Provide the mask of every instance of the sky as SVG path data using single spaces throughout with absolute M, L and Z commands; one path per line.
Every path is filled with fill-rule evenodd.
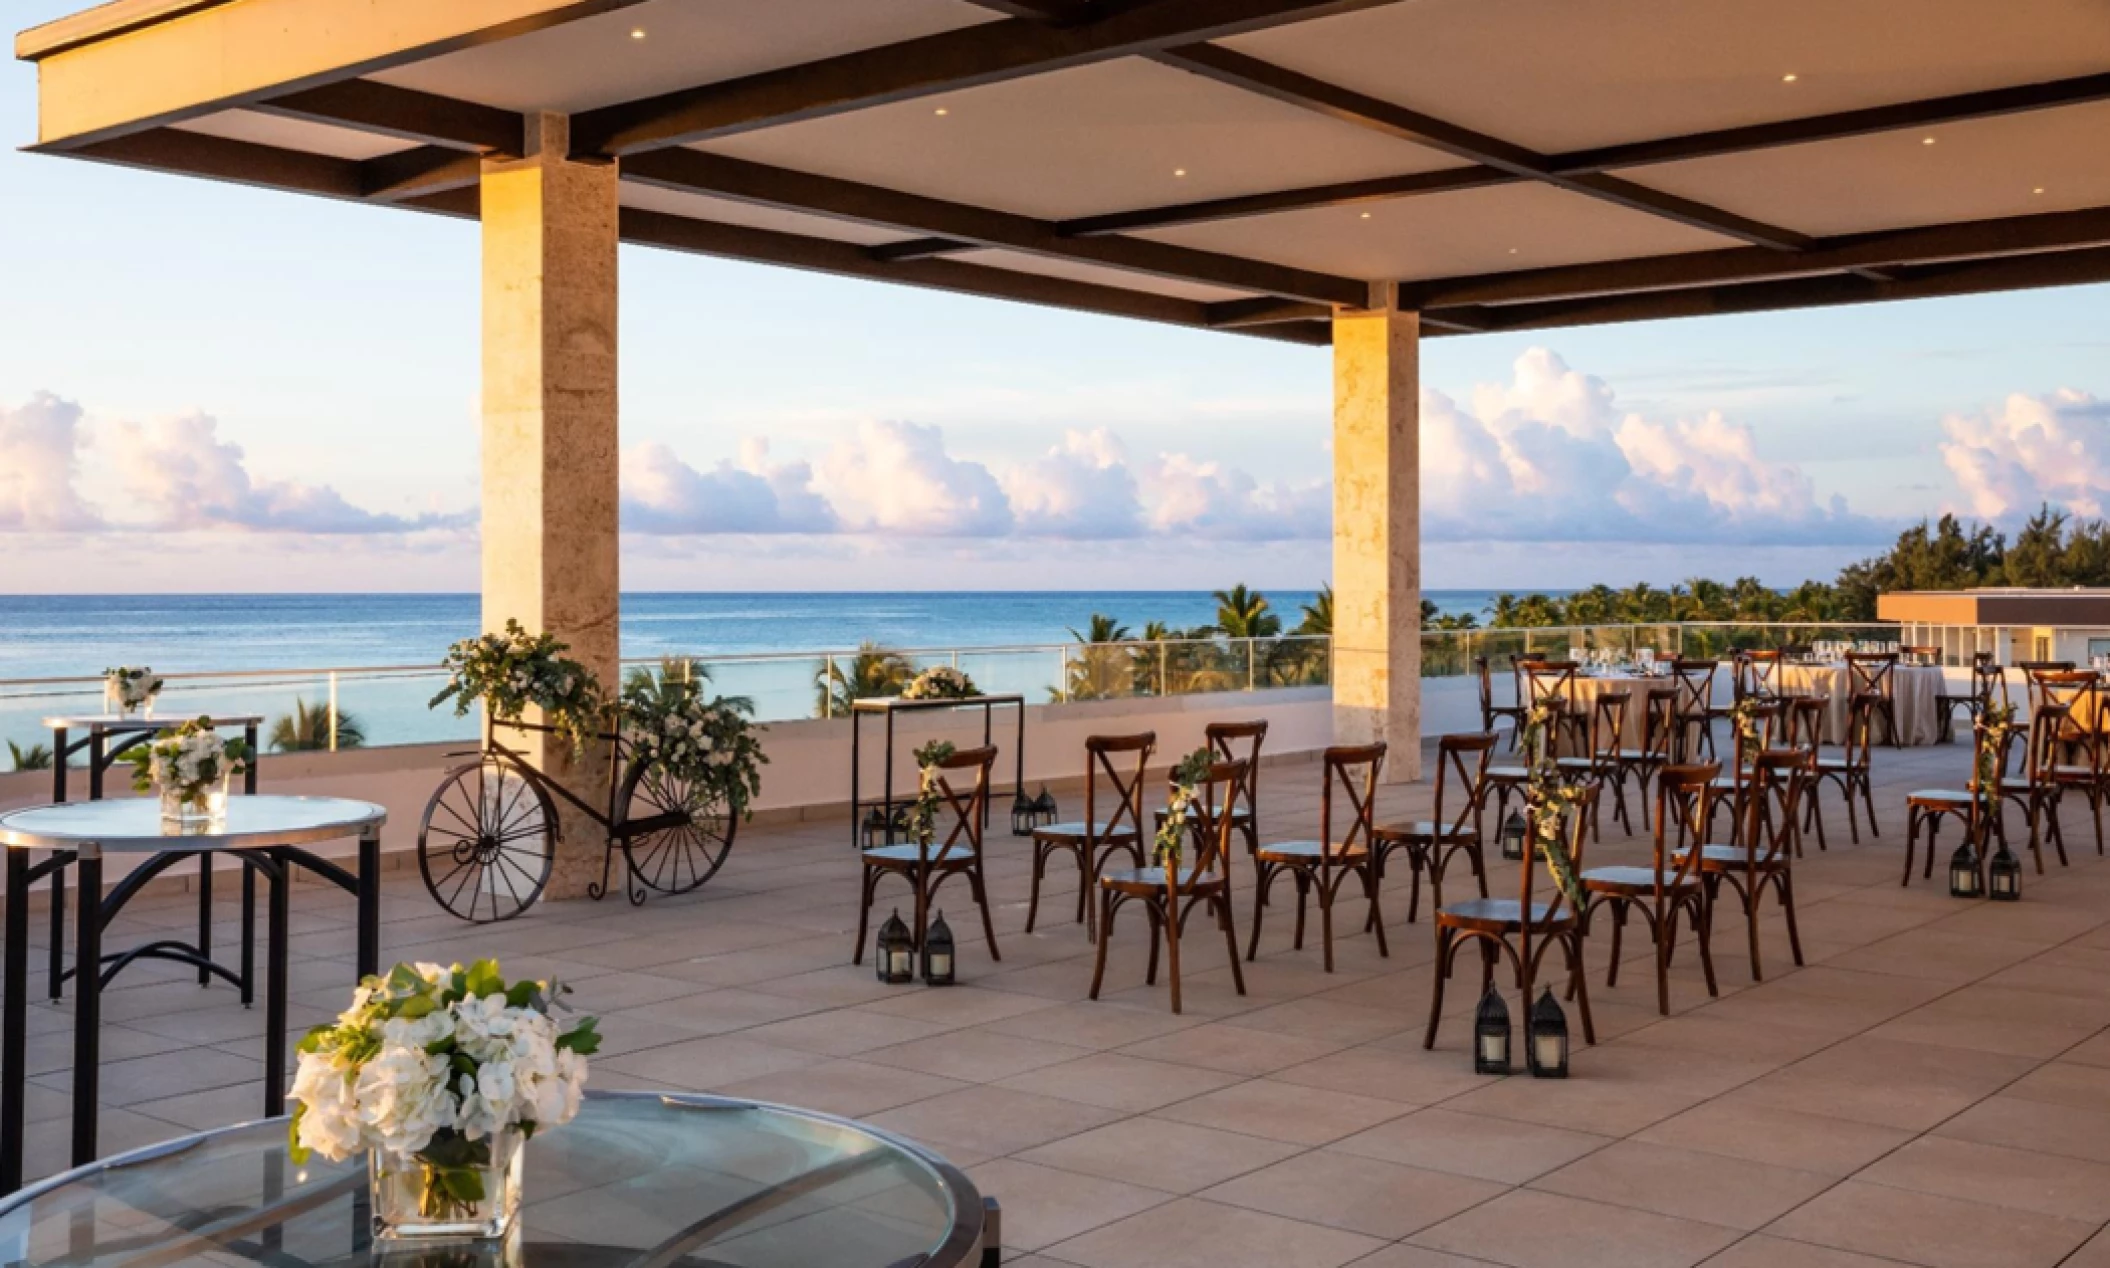
M 1313 587 L 1329 570 L 1331 360 L 1315 349 L 625 247 L 621 259 L 623 566 L 626 589 L 699 590 Z M 479 245 L 471 223 L 9 151 L 0 152 L 0 593 L 471 590 L 477 585 Z M 1949 510 L 2008 524 L 2046 501 L 2094 517 L 2110 499 L 2110 286 L 1428 342 L 1422 346 L 1423 582 L 1429 588 L 1527 588 L 1750 575 L 1786 586 L 1878 551 L 1907 523 Z M 34 70 L 10 61 L 0 71 L 0 139 L 25 144 L 34 133 Z M 9 12 L 18 28 L 78 6 L 34 0 Z

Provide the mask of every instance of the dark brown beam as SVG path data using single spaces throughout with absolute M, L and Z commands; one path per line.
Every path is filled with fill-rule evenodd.
M 873 260 L 858 245 L 781 232 L 702 221 L 626 207 L 620 211 L 621 235 L 625 242 L 838 275 L 1203 329 L 1207 328 L 1206 305 L 1187 300 L 941 259 L 887 263 Z M 1264 328 L 1237 332 L 1306 344 L 1330 342 L 1330 331 L 1321 326 L 1314 331 L 1285 328 Z
M 1755 247 L 1679 254 L 1578 265 L 1400 283 L 1401 303 L 1421 309 L 1506 304 L 1764 280 L 1865 268 L 1872 269 L 2110 244 L 2110 207 L 1830 237 L 1818 240 L 1810 250 L 1792 256 Z
M 2110 248 L 2089 248 L 1920 267 L 1881 282 L 1854 276 L 1833 276 L 1684 289 L 1646 294 L 1516 305 L 1471 310 L 1494 333 L 1638 321 L 1749 313 L 1896 300 L 1948 297 L 2057 286 L 2110 282 Z
M 1328 306 L 1263 297 L 1254 299 L 1215 302 L 1205 305 L 1205 319 L 1213 329 L 1235 329 L 1316 320 L 1331 320 L 1333 310 Z
M 364 197 L 380 201 L 400 201 L 479 184 L 484 160 L 480 155 L 440 147 L 423 146 L 367 160 L 360 163 Z
M 1180 280 L 1324 303 L 1367 304 L 1368 286 L 1357 280 L 1145 240 L 1120 238 L 1065 239 L 1051 222 L 681 148 L 638 154 L 622 163 L 625 180 L 894 229 Z
M 118 164 L 173 172 L 265 187 L 350 199 L 364 198 L 364 182 L 359 162 L 170 128 L 122 134 L 68 152 L 77 156 Z
M 1808 236 L 1604 174 L 1566 175 L 1555 171 L 1549 156 L 1220 47 L 1196 44 L 1152 53 L 1153 60 L 1348 123 L 1533 180 L 1679 223 L 1778 250 L 1800 250 L 1810 242 Z
M 256 103 L 252 109 L 274 115 L 353 128 L 427 145 L 517 156 L 523 152 L 524 121 L 522 115 L 471 102 L 400 88 L 372 80 L 354 79 L 302 91 Z
M 1063 235 L 1083 237 L 1130 230 L 1209 222 L 1286 211 L 1335 206 L 1517 182 L 1522 178 L 1493 168 L 1474 166 L 1230 197 L 1073 219 L 1056 224 Z
M 1254 31 L 1294 22 L 1377 7 L 1397 0 L 1159 0 L 1079 26 L 1058 26 L 1036 19 L 1014 18 L 949 31 L 740 78 L 659 95 L 578 114 L 572 120 L 573 153 L 621 156 L 1126 57 L 1176 45 Z
M 902 260 L 926 258 L 978 249 L 975 243 L 945 238 L 923 237 L 874 246 L 866 249 L 875 260 Z
M 1600 148 L 1557 156 L 1551 161 L 1555 171 L 1570 175 L 1760 150 L 2061 107 L 2110 99 L 2110 73 L 1977 92 Z

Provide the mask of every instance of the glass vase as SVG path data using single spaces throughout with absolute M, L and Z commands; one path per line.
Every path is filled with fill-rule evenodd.
M 372 1231 L 376 1241 L 447 1240 L 496 1240 L 505 1237 L 519 1211 L 524 1156 L 523 1137 L 516 1130 L 508 1130 L 472 1142 L 450 1132 L 441 1132 L 423 1153 L 407 1157 L 375 1149 L 369 1159 Z
M 184 828 L 195 829 L 225 820 L 231 773 L 212 781 L 187 788 L 164 787 L 160 789 L 160 814 L 164 821 Z

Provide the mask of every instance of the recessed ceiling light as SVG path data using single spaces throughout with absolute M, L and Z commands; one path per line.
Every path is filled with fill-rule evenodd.
M 1372 213 L 1365 211 L 1360 214 L 1360 218 L 1366 220 L 1371 219 Z
M 1187 171 L 1183 168 L 1179 169 L 1175 169 L 1173 175 L 1177 178 L 1183 178 L 1187 176 Z
M 1923 146 L 1931 146 L 1936 144 L 1936 138 L 1932 136 L 1928 136 L 1921 139 Z
M 2046 191 L 2045 187 L 2040 186 L 2032 188 L 2032 195 L 2043 195 Z
M 630 32 L 630 38 L 635 41 L 641 41 L 645 39 L 647 35 L 646 31 L 642 28 L 633 28 Z
M 1798 81 L 1799 75 L 1793 72 L 1790 72 L 1783 75 L 1782 82 L 1791 84 Z
M 1518 248 L 1513 247 L 1508 249 L 1508 254 L 1513 255 L 1518 254 Z
M 949 112 L 948 108 L 940 106 L 934 110 L 934 114 L 940 117 L 947 116 Z

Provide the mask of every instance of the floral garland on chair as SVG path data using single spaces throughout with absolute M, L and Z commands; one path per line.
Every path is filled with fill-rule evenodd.
M 1206 782 L 1214 765 L 1214 757 L 1210 749 L 1202 747 L 1190 753 L 1180 761 L 1171 774 L 1167 808 L 1157 828 L 1153 845 L 1153 862 L 1169 872 L 1177 870 L 1182 857 L 1182 845 L 1198 796 L 1199 787 Z
M 2022 727 L 2016 722 L 2016 708 L 2011 702 L 1985 708 L 1979 721 L 1977 750 L 1974 756 L 1975 792 L 1979 799 L 1984 823 L 1989 824 L 1999 819 L 2004 773 L 2002 757 L 2008 740 Z
M 464 716 L 480 701 L 493 721 L 517 724 L 530 706 L 541 709 L 547 724 L 571 743 L 575 755 L 580 754 L 605 724 L 606 697 L 595 675 L 581 663 L 565 656 L 570 646 L 549 634 L 529 635 L 516 620 L 508 620 L 503 634 L 491 633 L 453 643 L 443 662 L 450 682 L 428 702 L 431 709 L 454 700 L 456 716 Z
M 901 691 L 900 698 L 904 700 L 930 700 L 971 698 L 982 694 L 967 674 L 947 664 L 927 669 L 917 674 Z
M 945 800 L 941 780 L 941 766 L 958 752 L 951 741 L 933 740 L 915 750 L 914 756 L 919 772 L 918 796 L 909 808 L 908 822 L 911 841 L 927 848 L 933 841 L 939 809 Z
M 1555 883 L 1580 913 L 1587 899 L 1561 826 L 1565 813 L 1585 802 L 1589 795 L 1584 787 L 1563 782 L 1547 736 L 1556 722 L 1557 710 L 1546 704 L 1538 704 L 1527 713 L 1521 741 L 1528 755 L 1528 777 L 1523 798 L 1530 827 L 1530 840 L 1526 847 L 1542 856 Z

